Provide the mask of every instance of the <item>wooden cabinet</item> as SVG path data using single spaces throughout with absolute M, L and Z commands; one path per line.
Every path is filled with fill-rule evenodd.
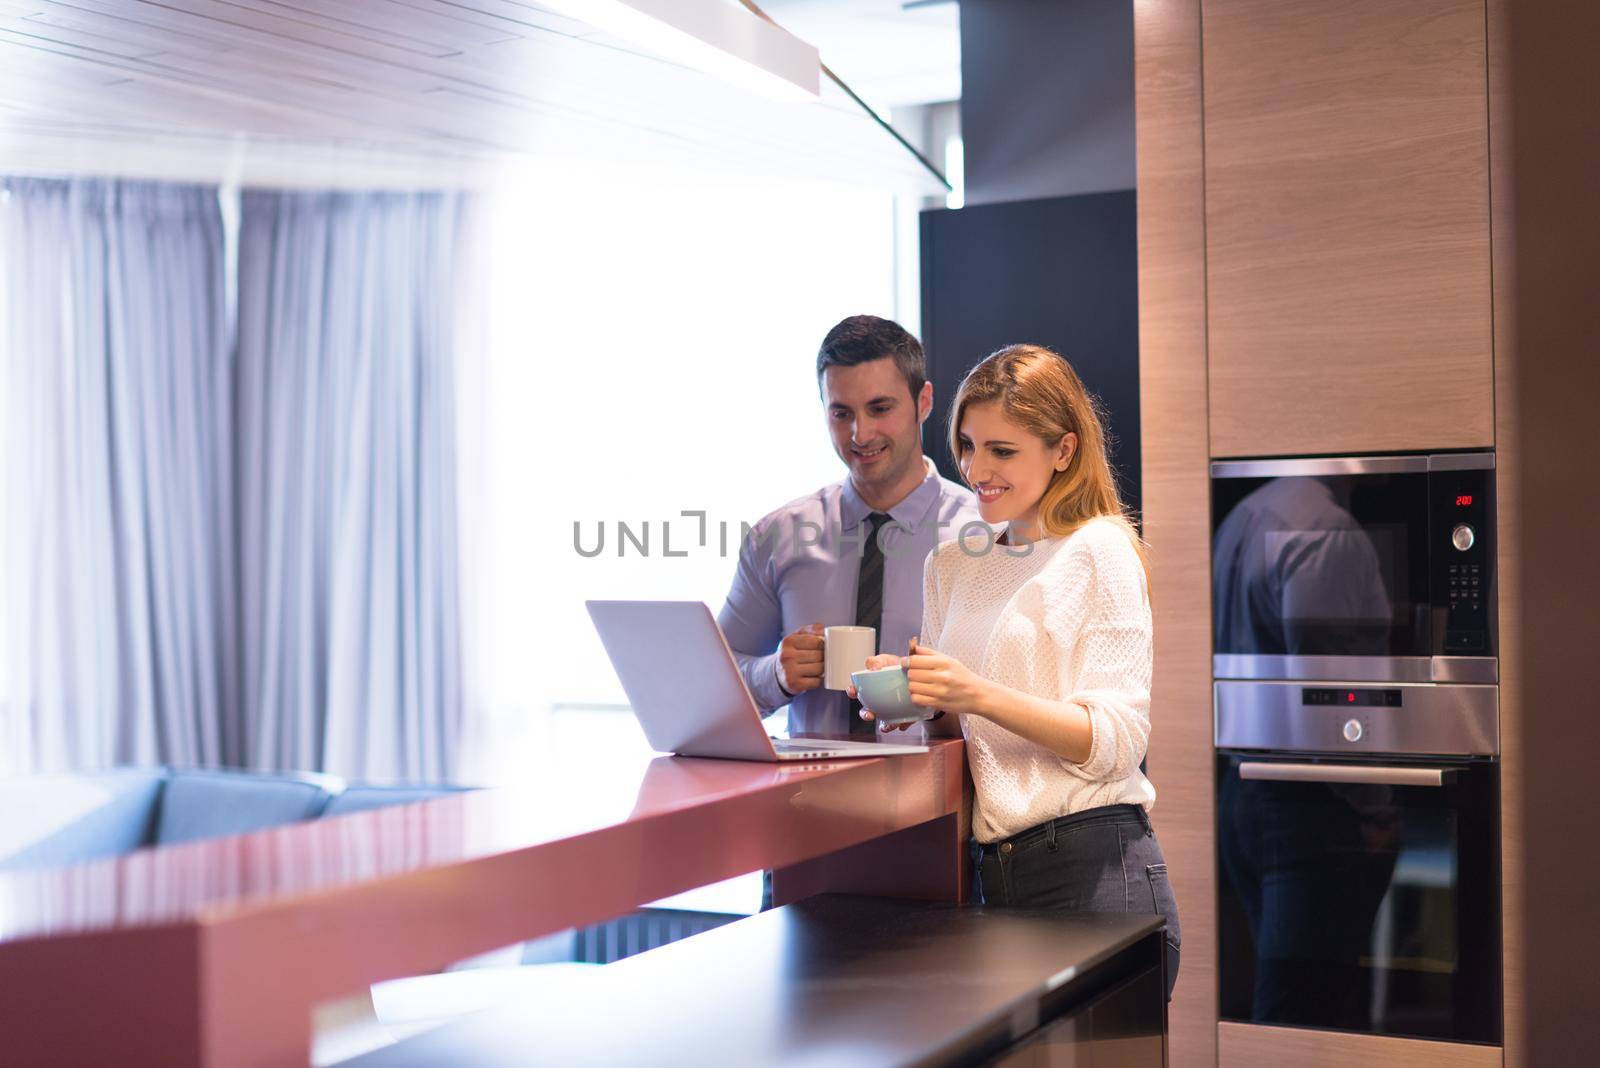
M 1307 1029 L 1249 1025 L 1221 1021 L 1218 1026 L 1218 1065 L 1228 1068 L 1267 1064 L 1291 1064 L 1299 1068 L 1342 1068 L 1355 1064 L 1382 1065 L 1388 1068 L 1502 1068 L 1502 1052 L 1499 1047 L 1461 1043 L 1449 1043 Z
M 1139 391 L 1141 408 L 1144 534 L 1151 545 L 1151 595 L 1156 629 L 1148 768 L 1160 796 L 1151 816 L 1163 846 L 1180 909 L 1183 939 L 1180 972 L 1168 1013 L 1170 1063 L 1179 1068 L 1214 1068 L 1218 995 L 1215 914 L 1215 831 L 1208 477 L 1204 205 L 1199 0 L 1143 0 L 1135 5 L 1135 92 L 1138 180 Z
M 1211 454 L 1237 456 L 1423 450 L 1491 446 L 1494 440 L 1485 10 L 1481 0 L 1207 0 L 1202 5 L 1208 369 Z

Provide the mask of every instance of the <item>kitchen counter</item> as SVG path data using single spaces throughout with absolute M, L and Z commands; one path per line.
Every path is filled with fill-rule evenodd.
M 1074 1064 L 1162 1065 L 1165 1053 L 1164 941 L 1159 917 L 1127 914 L 1069 915 L 1058 912 L 954 907 L 867 897 L 821 895 L 581 974 L 556 973 L 522 992 L 516 1002 L 344 1063 L 339 1068 L 602 1066 L 702 1065 L 851 1068 L 985 1063 L 1015 1066 Z
M 27 1064 L 159 1064 L 165 1066 L 307 1063 L 312 1007 L 357 993 L 375 981 L 433 971 L 459 959 L 542 934 L 602 921 L 655 900 L 754 870 L 773 868 L 779 902 L 830 889 L 958 901 L 966 871 L 962 745 L 946 739 L 923 755 L 781 764 L 608 754 L 602 746 L 578 761 L 554 752 L 527 772 L 527 786 L 471 793 L 242 835 L 142 851 L 113 860 L 0 877 L 0 987 L 6 998 L 6 1056 Z

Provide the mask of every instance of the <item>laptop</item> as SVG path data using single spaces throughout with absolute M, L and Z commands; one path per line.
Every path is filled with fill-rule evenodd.
M 648 742 L 658 751 L 690 756 L 761 761 L 781 761 L 873 757 L 928 752 L 928 746 L 862 741 L 770 738 L 725 638 L 707 606 L 699 601 L 587 601 L 586 606 Z

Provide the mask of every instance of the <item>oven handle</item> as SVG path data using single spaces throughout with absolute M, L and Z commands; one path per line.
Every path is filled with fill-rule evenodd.
M 1449 768 L 1373 765 L 1346 765 L 1261 762 L 1241 762 L 1238 767 L 1240 779 L 1264 781 L 1440 787 L 1448 785 L 1457 773 L 1457 769 Z

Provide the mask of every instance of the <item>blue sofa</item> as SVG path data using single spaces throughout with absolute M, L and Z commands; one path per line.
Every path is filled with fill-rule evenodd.
M 0 872 L 64 865 L 124 854 L 139 848 L 249 832 L 279 825 L 440 797 L 465 788 L 450 786 L 400 786 L 348 784 L 333 776 L 306 774 L 269 774 L 240 771 L 154 767 L 0 779 Z

